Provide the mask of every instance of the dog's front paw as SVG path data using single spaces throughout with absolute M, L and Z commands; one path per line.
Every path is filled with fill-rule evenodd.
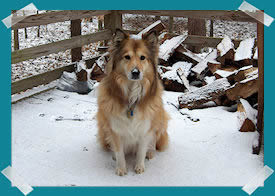
M 135 172 L 138 174 L 140 174 L 144 172 L 145 171 L 145 167 L 144 164 L 137 164 L 135 167 Z
M 123 176 L 127 174 L 127 170 L 128 169 L 124 168 L 117 167 L 116 170 L 116 175 L 121 176 Z
M 148 150 L 146 154 L 146 159 L 151 160 L 149 159 L 153 159 L 154 155 L 154 151 L 152 150 Z

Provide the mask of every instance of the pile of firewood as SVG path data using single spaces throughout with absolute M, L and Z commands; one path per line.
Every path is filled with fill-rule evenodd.
M 208 48 L 208 51 L 203 54 L 196 54 L 189 50 L 184 42 L 188 36 L 186 35 L 173 35 L 166 32 L 161 33 L 165 28 L 161 22 L 157 21 L 136 35 L 134 36 L 140 36 L 153 30 L 160 32 L 159 39 L 160 43 L 159 54 L 159 61 L 158 70 L 159 76 L 163 83 L 165 90 L 171 91 L 182 92 L 178 99 L 178 105 L 179 109 L 185 108 L 192 109 L 204 108 L 211 106 L 229 106 L 237 104 L 237 111 L 239 112 L 240 126 L 240 131 L 254 131 L 256 126 L 257 106 L 258 78 L 258 56 L 256 39 L 251 38 L 237 42 L 233 42 L 229 37 L 225 37 L 215 48 Z M 104 76 L 104 68 L 108 60 L 108 52 L 106 52 L 94 62 L 93 66 L 87 71 L 90 79 L 100 81 Z

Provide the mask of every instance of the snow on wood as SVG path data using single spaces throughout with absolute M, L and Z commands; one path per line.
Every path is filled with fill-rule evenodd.
M 189 82 L 182 78 L 186 78 L 187 78 L 190 73 L 190 68 L 192 67 L 192 63 L 184 62 L 180 61 L 172 65 L 172 67 L 168 67 L 160 66 L 158 68 L 159 73 L 164 85 L 165 89 L 179 92 L 183 92 L 184 89 L 188 87 L 189 87 Z M 176 71 L 180 68 L 183 75 L 181 79 Z
M 196 73 L 197 77 L 201 76 L 201 74 L 205 71 L 208 66 L 208 64 L 209 60 L 211 62 L 215 62 L 215 60 L 217 57 L 217 51 L 215 48 L 211 53 L 207 55 L 205 59 L 204 59 L 191 69 L 192 71 Z
M 187 36 L 185 35 L 181 35 L 177 36 L 165 41 L 161 46 L 160 44 L 159 51 L 159 58 L 165 61 L 167 61 L 174 52 L 177 47 L 185 40 Z
M 256 47 L 255 50 L 253 57 L 253 59 L 256 59 L 257 61 L 258 57 L 258 47 Z
M 249 38 L 247 39 L 246 39 L 240 42 L 239 47 L 236 49 L 235 54 L 235 61 L 238 61 L 246 59 L 250 59 L 252 58 L 255 39 L 253 38 Z
M 107 57 L 109 56 L 109 52 L 107 52 L 105 53 L 95 61 L 102 71 L 104 72 L 106 64 L 107 64 Z
M 246 79 L 246 78 L 250 78 L 251 77 L 251 73 L 252 75 L 256 74 L 257 76 L 257 71 L 255 71 L 259 69 L 255 67 L 254 68 L 251 64 L 250 66 L 246 66 L 239 69 L 235 74 L 234 78 L 235 82 L 239 82 Z
M 213 75 L 216 71 L 216 70 L 221 68 L 221 63 L 216 61 L 211 61 L 207 63 L 208 68 L 211 72 Z
M 235 71 L 229 71 L 218 69 L 214 74 L 218 80 L 218 78 L 226 78 L 230 76 L 235 74 L 237 72 Z
M 224 94 L 225 94 L 225 91 L 231 86 L 226 78 L 223 78 L 221 79 L 216 80 L 210 84 L 207 85 L 193 91 L 192 91 L 185 93 L 178 97 L 179 104 L 180 108 L 186 108 L 193 109 L 198 107 L 202 104 L 207 102 L 215 100 L 215 99 Z
M 257 110 L 251 107 L 248 101 L 244 99 L 240 99 L 240 101 L 238 104 L 237 108 L 238 116 L 237 114 L 238 119 L 239 131 L 242 132 L 251 132 L 255 131 L 256 127 L 257 119 Z
M 239 82 L 238 82 L 228 89 L 226 92 L 227 97 L 232 101 L 237 100 L 240 98 L 246 98 L 252 95 L 257 92 L 258 92 L 258 71 L 257 69 L 253 71 L 245 74 L 246 79 L 242 80 Z
M 189 82 L 187 78 L 186 73 L 184 73 L 184 71 L 180 68 L 179 68 L 176 70 L 177 74 L 182 81 L 182 82 L 188 91 L 190 90 L 190 87 Z
M 202 61 L 204 59 L 202 58 L 201 58 L 197 55 L 189 50 L 185 48 L 181 45 L 176 49 L 176 56 L 179 58 L 192 63 L 195 65 Z
M 230 37 L 226 35 L 223 39 L 217 46 L 217 51 L 218 49 L 219 56 L 224 56 L 230 49 L 234 49 L 234 44 L 230 38 L 228 38 Z
M 214 76 L 206 76 L 204 79 L 204 82 L 205 80 L 206 84 L 210 84 L 214 82 L 216 79 L 216 77 Z

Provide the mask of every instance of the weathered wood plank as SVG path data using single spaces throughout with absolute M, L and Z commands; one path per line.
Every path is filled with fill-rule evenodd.
M 253 154 L 259 154 L 261 149 L 262 142 L 264 131 L 264 24 L 263 24 L 259 22 L 257 24 L 257 38 L 258 44 L 257 42 L 258 50 L 258 72 L 259 76 L 258 87 L 259 88 L 258 93 L 258 107 L 257 126 L 257 130 L 259 133 L 258 144 L 259 145 L 251 147 L 253 148 Z M 262 14 L 262 18 L 264 17 Z
M 32 15 L 27 17 L 21 21 L 12 26 L 12 29 L 16 29 L 20 28 L 36 26 L 40 25 L 44 25 L 52 23 L 67 21 L 72 20 L 80 19 L 84 18 L 88 18 L 92 16 L 95 16 L 108 14 L 111 12 L 108 10 L 65 10 L 63 11 L 57 11 L 39 14 L 37 15 Z M 16 20 L 16 16 L 15 18 L 14 16 L 12 20 Z
M 27 60 L 33 58 L 44 56 L 54 53 L 55 53 L 69 49 L 80 47 L 87 44 L 103 40 L 106 40 L 110 39 L 112 35 L 110 30 L 105 30 L 103 31 L 94 33 L 86 35 L 76 36 L 69 39 L 64 40 L 39 46 L 34 47 L 16 51 L 12 52 L 12 64 Z
M 223 38 L 219 38 L 209 37 L 193 35 L 188 35 L 188 36 L 183 43 L 184 44 L 193 45 L 197 45 L 205 47 L 214 47 L 214 48 L 221 42 Z M 232 43 L 233 41 L 235 47 L 239 46 L 240 40 L 232 40 Z
M 214 20 L 227 20 L 234 21 L 253 22 L 257 22 L 255 19 L 249 16 L 243 12 L 242 11 L 226 10 L 121 10 L 120 13 L 125 14 L 125 13 L 132 14 L 143 14 L 147 15 L 164 16 L 182 17 L 191 18 L 209 19 Z
M 26 78 L 22 80 L 17 81 L 12 83 L 11 89 L 11 93 L 13 94 L 38 86 L 43 84 L 47 84 L 61 77 L 63 71 L 73 72 L 74 70 L 74 64 L 70 64 L 72 65 L 65 66 L 51 71 L 40 74 Z
M 12 94 L 13 94 L 38 86 L 43 84 L 47 84 L 61 77 L 62 73 L 65 71 L 70 72 L 74 72 L 76 64 L 75 63 L 59 68 L 40 74 L 29 77 L 12 83 Z M 87 66 L 88 64 L 89 68 L 89 69 L 100 56 L 98 56 L 93 58 L 85 60 Z

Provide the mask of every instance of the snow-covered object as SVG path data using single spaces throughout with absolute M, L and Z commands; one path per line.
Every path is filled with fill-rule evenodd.
M 157 153 L 151 161 L 146 161 L 145 173 L 141 175 L 134 174 L 135 156 L 126 156 L 128 167 L 128 175 L 120 178 L 114 174 L 115 164 L 111 157 L 111 152 L 104 152 L 97 143 L 97 129 L 95 116 L 98 108 L 96 97 L 92 96 L 93 91 L 87 95 L 83 95 L 57 90 L 52 90 L 45 93 L 40 94 L 33 98 L 27 99 L 12 105 L 11 110 L 12 136 L 11 140 L 12 148 L 12 167 L 20 172 L 20 176 L 28 181 L 31 186 L 138 186 L 242 186 L 250 180 L 253 174 L 258 172 L 264 165 L 263 153 L 253 157 L 250 151 L 254 133 L 243 133 L 239 132 L 235 123 L 237 114 L 226 110 L 224 106 L 211 108 L 182 111 L 193 118 L 197 118 L 201 121 L 195 122 L 188 119 L 187 115 L 183 115 L 173 106 L 166 102 L 176 103 L 179 93 L 168 91 L 164 91 L 162 98 L 165 109 L 171 118 L 168 127 L 169 138 L 171 142 L 169 148 L 164 153 Z M 50 121 L 52 116 L 58 117 L 71 118 L 77 117 L 85 120 L 80 122 L 76 121 Z M 46 100 L 53 98 L 51 102 Z
M 165 41 L 159 48 L 159 58 L 164 60 L 167 61 L 172 54 L 179 45 L 185 40 L 187 36 L 185 35 L 181 35 L 177 36 Z
M 181 68 L 179 68 L 175 71 L 177 71 L 178 76 L 182 81 L 182 82 L 188 91 L 190 90 L 190 87 L 189 82 L 186 75 Z
M 135 35 L 136 34 L 131 34 L 130 37 L 132 39 L 138 40 L 142 39 L 142 35 L 147 33 L 152 29 L 154 28 L 161 23 L 161 20 L 159 20 L 155 22 L 144 29 L 137 34 Z
M 178 98 L 181 108 L 185 107 L 190 108 L 197 105 L 198 104 L 202 104 L 215 99 L 226 91 L 230 86 L 230 84 L 226 78 L 222 78 L 217 80 L 216 80 L 210 84 L 204 86 L 193 91 L 188 92 L 183 94 Z
M 66 72 L 64 71 L 62 75 L 59 80 L 59 81 L 57 85 L 57 89 L 64 91 L 72 92 L 76 92 L 82 94 L 86 94 L 90 92 L 91 90 L 90 86 L 87 81 L 78 81 L 77 78 L 76 74 L 73 71 L 72 73 Z
M 95 61 L 99 67 L 100 67 L 103 72 L 104 72 L 106 64 L 107 64 L 106 56 L 110 55 L 109 54 L 109 52 L 104 53 L 102 56 L 101 56 Z
M 253 67 L 253 65 L 247 65 L 249 66 L 245 66 L 237 70 L 231 71 L 229 71 L 218 69 L 214 72 L 214 74 L 218 74 L 220 76 L 225 78 L 230 76 L 232 75 L 236 75 L 241 71 L 243 71 L 249 69 Z M 253 73 L 255 74 L 254 71 Z M 249 74 L 248 75 L 249 77 Z
M 239 82 L 242 83 L 246 83 L 252 80 L 254 80 L 258 78 L 258 69 L 255 70 L 245 75 L 246 77 L 247 78 Z
M 195 66 L 191 69 L 194 72 L 199 75 L 208 67 L 207 63 L 210 62 L 216 63 L 215 62 L 216 57 L 217 59 L 217 51 L 215 48 L 213 51 L 206 56 L 206 58 L 201 61 Z
M 253 58 L 254 59 L 256 59 L 257 61 L 258 57 L 258 47 L 255 48 L 255 52 Z
M 83 69 L 86 70 L 86 62 L 83 60 L 81 60 L 77 62 L 77 67 L 76 65 L 77 69 L 76 68 L 77 72 L 79 72 Z
M 258 131 L 256 131 L 255 130 L 254 135 L 252 142 L 252 147 L 255 148 L 259 146 L 259 139 L 260 135 Z
M 192 67 L 192 63 L 181 61 L 178 62 L 174 64 L 170 67 L 164 67 L 171 70 L 164 72 L 166 73 L 160 73 L 161 80 L 162 79 L 166 79 L 176 81 L 181 84 L 183 84 L 182 80 L 179 77 L 177 73 L 177 69 L 180 67 L 183 72 L 185 76 L 185 77 L 189 77 L 188 76 L 190 72 L 190 68 Z
M 186 51 L 182 53 L 184 54 L 190 58 L 193 59 L 199 63 L 200 62 L 204 59 L 198 56 L 200 55 L 195 54 L 189 50 L 187 49 L 185 49 Z
M 228 78 L 227 77 L 234 74 L 235 73 L 237 72 L 235 71 L 230 71 L 222 70 L 218 69 L 214 74 L 218 74 L 220 76 L 224 78 Z
M 247 100 L 241 98 L 240 101 L 246 112 L 246 117 L 250 120 L 256 125 L 257 121 L 257 112 L 258 114 L 257 110 L 252 107 Z
M 206 76 L 205 75 L 204 80 L 206 83 L 206 84 L 210 84 L 214 82 L 216 79 L 216 77 L 214 76 Z
M 230 49 L 234 49 L 234 45 L 232 41 L 229 37 L 230 36 L 225 35 L 225 36 L 221 42 L 217 45 L 217 48 L 219 52 L 220 56 L 222 56 L 226 54 Z
M 253 50 L 255 39 L 253 38 L 250 38 L 246 39 L 240 42 L 239 47 L 236 49 L 235 54 L 235 61 L 237 61 L 247 59 L 251 59 L 253 54 Z
M 247 119 L 251 121 L 254 125 L 255 128 L 257 121 L 257 110 L 252 107 L 247 100 L 241 98 L 240 101 L 241 107 L 243 107 L 244 108 L 237 112 L 238 124 L 238 129 L 240 130 Z M 254 130 L 253 126 L 251 128 L 248 128 Z M 250 127 L 252 125 L 248 126 Z M 248 125 L 248 122 L 247 123 Z

